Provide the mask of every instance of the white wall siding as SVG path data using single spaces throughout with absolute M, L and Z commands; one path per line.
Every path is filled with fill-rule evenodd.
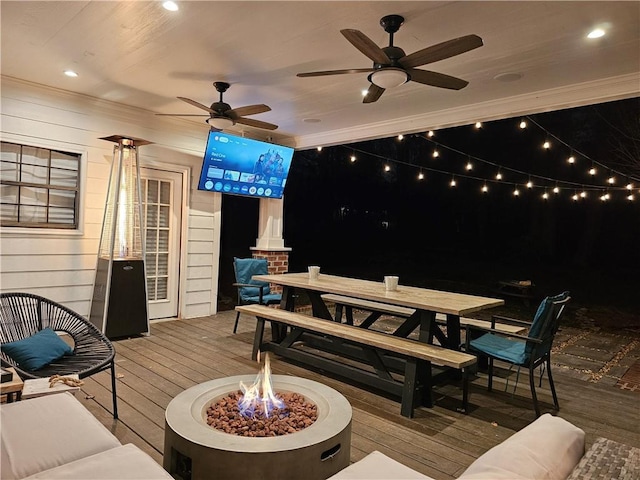
M 81 210 L 79 230 L 4 228 L 0 229 L 0 291 L 19 291 L 36 293 L 60 302 L 84 316 L 89 315 L 97 255 L 113 151 L 113 143 L 99 139 L 111 135 L 131 135 L 154 143 L 139 148 L 140 166 L 171 165 L 190 168 L 190 188 L 183 205 L 187 226 L 182 248 L 188 250 L 183 258 L 187 258 L 185 284 L 181 286 L 180 316 L 191 317 L 215 313 L 217 308 L 218 263 L 220 243 L 221 202 L 220 195 L 196 191 L 208 127 L 199 127 L 180 119 L 158 117 L 150 112 L 1 76 L 1 99 L 2 105 L 0 134 L 3 141 L 74 152 L 82 154 L 81 177 Z

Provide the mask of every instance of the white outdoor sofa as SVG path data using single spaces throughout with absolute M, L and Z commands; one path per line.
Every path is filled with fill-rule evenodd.
M 2 405 L 0 409 L 0 479 L 5 480 L 30 479 L 101 480 L 172 480 L 171 476 L 147 454 L 132 444 L 122 445 L 114 435 L 104 426 L 70 393 L 59 393 Z

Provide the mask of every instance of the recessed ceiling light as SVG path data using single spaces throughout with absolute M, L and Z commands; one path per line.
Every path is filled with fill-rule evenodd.
M 588 38 L 593 39 L 599 38 L 604 36 L 606 32 L 601 28 L 597 28 L 593 30 L 587 35 Z
M 504 72 L 506 73 L 501 73 L 494 76 L 494 80 L 497 80 L 503 82 L 509 82 L 516 81 L 522 78 L 523 74 L 515 72 Z
M 163 6 L 166 10 L 171 11 L 178 11 L 179 7 L 178 6 L 175 2 L 171 1 L 165 1 L 164 3 L 163 1 Z
M 65 76 L 72 77 L 78 77 L 78 74 L 74 71 L 70 70 L 66 70 L 63 72 Z

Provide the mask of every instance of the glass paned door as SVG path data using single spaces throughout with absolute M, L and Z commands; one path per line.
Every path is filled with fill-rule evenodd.
M 141 168 L 143 206 L 145 219 L 145 237 L 147 280 L 147 289 L 149 304 L 149 319 L 177 317 L 178 312 L 179 271 L 181 216 L 182 177 L 180 173 L 145 168 Z

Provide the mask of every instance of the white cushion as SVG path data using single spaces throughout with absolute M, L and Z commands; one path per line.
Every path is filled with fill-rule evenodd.
M 458 480 L 510 480 L 525 479 L 529 480 L 546 479 L 565 479 L 577 464 L 584 453 L 585 445 L 585 432 L 562 418 L 553 416 L 547 413 L 484 454 L 471 464 Z
M 0 452 L 0 477 L 4 480 L 19 479 L 97 453 L 120 446 L 120 442 L 70 393 L 60 393 L 2 405 L 0 412 L 1 436 Z
M 328 480 L 421 480 L 434 480 L 429 477 L 422 474 L 390 458 L 378 451 L 374 451 L 362 459 L 352 464 L 329 478 Z
M 31 476 L 24 480 L 40 479 L 53 480 L 111 480 L 115 479 L 122 480 L 174 480 L 169 474 L 148 455 L 133 444 L 128 444 L 123 446 L 111 449 Z

